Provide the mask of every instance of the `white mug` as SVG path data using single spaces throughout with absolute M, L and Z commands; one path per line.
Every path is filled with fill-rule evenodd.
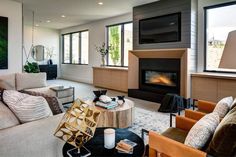
M 115 146 L 115 130 L 113 129 L 105 129 L 104 132 L 104 147 L 107 149 L 113 149 Z

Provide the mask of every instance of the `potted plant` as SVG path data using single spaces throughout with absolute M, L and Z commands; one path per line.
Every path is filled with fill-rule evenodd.
M 101 47 L 97 46 L 96 45 L 96 50 L 99 54 L 100 52 L 101 58 L 101 66 L 105 66 L 105 58 L 107 54 L 108 54 L 110 49 L 111 49 L 111 46 L 106 47 L 106 43 L 105 45 L 104 41 Z
M 33 62 L 31 63 L 27 61 L 26 64 L 25 66 L 24 64 L 24 71 L 28 73 L 39 73 L 40 71 L 38 64 L 39 63 Z

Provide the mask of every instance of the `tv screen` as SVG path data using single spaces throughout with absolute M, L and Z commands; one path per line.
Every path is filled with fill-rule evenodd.
M 167 42 L 176 42 L 181 41 L 181 13 L 176 13 L 172 14 L 161 16 L 145 19 L 139 21 L 139 43 L 142 44 L 160 43 Z

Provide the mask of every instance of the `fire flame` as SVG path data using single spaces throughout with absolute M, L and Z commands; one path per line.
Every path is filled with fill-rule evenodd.
M 167 76 L 163 75 L 155 75 L 151 77 L 149 81 L 151 82 L 149 83 L 160 84 L 172 86 L 176 86 L 175 85 Z

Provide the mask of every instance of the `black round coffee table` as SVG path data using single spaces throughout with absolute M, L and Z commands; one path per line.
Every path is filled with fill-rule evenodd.
M 139 136 L 132 132 L 126 129 L 115 129 L 116 131 L 116 142 L 117 144 L 120 140 L 127 139 L 128 139 L 138 144 L 134 147 L 133 154 L 128 154 L 118 153 L 118 152 L 115 148 L 111 149 L 108 149 L 104 148 L 104 129 L 107 129 L 105 128 L 97 128 L 95 132 L 95 134 L 93 138 L 84 145 L 91 153 L 91 156 L 89 157 L 143 157 L 145 152 L 145 146 L 143 141 Z M 75 147 L 67 143 L 63 146 L 63 156 L 66 157 L 70 157 L 67 155 L 67 151 L 74 148 Z

